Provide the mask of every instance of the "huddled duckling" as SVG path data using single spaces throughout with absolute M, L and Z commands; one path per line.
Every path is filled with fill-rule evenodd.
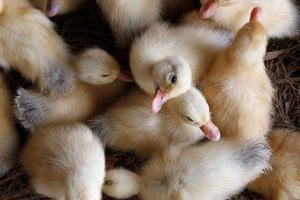
M 179 96 L 187 91 L 191 87 L 192 83 L 200 84 L 205 76 L 207 70 L 218 53 L 229 44 L 232 35 L 225 31 L 217 31 L 209 23 L 202 26 L 194 25 L 170 26 L 162 23 L 158 23 L 148 28 L 142 36 L 133 43 L 130 54 L 130 65 L 133 76 L 137 84 L 147 93 L 154 96 L 152 105 L 160 103 L 160 107 L 152 107 L 153 112 L 159 112 L 160 108 L 167 100 Z
M 133 89 L 129 94 L 113 104 L 102 114 L 91 120 L 89 124 L 92 129 L 102 140 L 108 146 L 117 150 L 134 151 L 138 154 L 149 156 L 165 150 L 170 145 L 185 145 L 198 142 L 205 136 L 211 140 L 216 141 L 220 139 L 220 133 L 217 127 L 211 121 L 209 109 L 207 102 L 201 92 L 197 89 L 193 87 L 182 95 L 169 101 L 159 114 L 153 114 L 148 108 L 151 98 L 138 88 Z
M 117 40 L 120 45 L 127 45 L 134 40 L 134 38 L 141 33 L 148 27 L 152 24 L 161 20 L 163 14 L 168 13 L 176 13 L 187 9 L 193 7 L 193 0 L 129 0 L 96 0 L 101 9 L 103 14 L 107 20 Z
M 30 0 L 36 7 L 40 9 L 50 17 L 52 17 L 58 14 L 58 15 L 65 14 L 69 13 L 75 10 L 81 5 L 88 0 Z
M 77 75 L 77 82 L 74 89 L 67 94 L 59 98 L 54 98 L 48 95 L 43 94 L 30 90 L 19 89 L 17 97 L 15 99 L 16 115 L 24 127 L 33 130 L 37 127 L 42 126 L 47 124 L 78 121 L 83 122 L 92 117 L 97 112 L 102 110 L 118 96 L 124 91 L 126 84 L 119 80 L 117 80 L 120 73 L 120 67 L 117 61 L 105 51 L 97 48 L 93 48 L 85 51 L 74 59 L 74 64 Z
M 0 77 L 0 133 L 0 175 L 4 174 L 10 169 L 14 166 L 16 159 L 17 155 L 18 143 L 18 139 L 14 121 L 12 109 L 11 98 L 10 94 L 3 79 L 2 74 Z
M 209 200 L 224 200 L 238 192 L 248 183 L 254 179 L 265 169 L 269 167 L 268 161 L 270 156 L 270 152 L 264 139 L 249 141 L 242 146 L 237 145 L 232 142 L 224 140 L 216 143 L 210 143 L 194 146 L 185 147 L 181 151 L 176 148 L 171 148 L 171 150 L 163 155 L 152 159 L 143 166 L 139 175 L 124 169 L 114 169 L 107 172 L 103 188 L 103 192 L 112 197 L 122 199 L 137 195 L 143 200 L 196 200 L 200 199 Z
M 101 9 L 103 14 L 106 18 L 109 23 L 112 30 L 117 40 L 120 45 L 125 45 L 129 43 L 133 40 L 135 36 L 141 32 L 154 22 L 158 21 L 160 16 L 161 0 L 121 0 L 123 1 L 117 0 L 97 0 L 97 4 L 98 3 Z
M 261 7 L 263 11 L 263 17 L 261 21 L 262 25 L 265 27 L 266 33 L 268 37 L 277 37 L 275 38 L 289 37 L 299 33 L 299 22 L 300 18 L 298 9 L 294 0 L 229 0 L 200 0 L 203 6 L 200 11 L 200 16 L 203 18 L 210 18 L 216 23 L 225 27 L 235 32 L 237 32 L 242 26 L 248 22 L 248 17 L 251 11 L 255 7 Z
M 218 56 L 208 72 L 202 91 L 206 98 L 213 114 L 214 123 L 219 127 L 223 137 L 230 137 L 238 141 L 242 141 L 246 139 L 261 137 L 267 134 L 269 130 L 271 122 L 273 88 L 270 80 L 266 72 L 264 61 L 264 56 L 266 51 L 267 39 L 263 26 L 259 21 L 262 14 L 260 8 L 255 8 L 252 12 L 250 22 L 245 25 L 236 35 L 231 45 L 227 48 Z
M 270 159 L 270 163 L 273 168 L 268 173 L 264 173 L 248 186 L 251 189 L 267 198 L 275 200 L 285 200 L 300 199 L 300 135 L 300 131 L 294 131 L 286 129 L 276 129 L 271 132 L 268 136 L 268 141 L 271 147 L 272 155 Z
M 105 166 L 104 151 L 101 143 L 87 126 L 80 124 L 66 124 L 64 125 L 59 125 L 43 127 L 33 133 L 32 134 L 22 153 L 22 164 L 30 177 L 30 182 L 35 191 L 46 196 L 61 200 L 97 200 L 101 199 L 101 191 L 105 173 Z
M 54 96 L 59 96 L 71 90 L 74 85 L 74 74 L 69 67 L 69 57 L 68 50 L 64 42 L 54 30 L 51 22 L 42 12 L 37 9 L 33 8 L 31 4 L 26 0 L 1 0 L 0 3 L 0 28 L 0 65 L 8 70 L 12 68 L 17 70 L 27 79 L 38 84 L 40 90 L 47 92 Z

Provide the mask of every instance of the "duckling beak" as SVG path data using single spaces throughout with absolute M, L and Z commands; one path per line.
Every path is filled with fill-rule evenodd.
M 260 7 L 256 7 L 251 11 L 250 20 L 249 19 L 250 23 L 252 21 L 256 21 L 260 22 L 262 19 L 262 14 L 263 16 L 262 9 Z
M 212 17 L 216 11 L 218 7 L 218 2 L 215 0 L 209 0 L 203 5 L 202 6 L 200 10 L 200 14 L 199 12 L 201 18 L 204 19 L 206 19 Z
M 48 17 L 53 17 L 58 13 L 59 9 L 59 0 L 47 0 L 46 9 L 46 10 Z
M 208 139 L 212 141 L 216 141 L 220 140 L 221 135 L 219 130 L 215 124 L 211 121 L 208 122 L 200 127 L 201 130 Z
M 156 91 L 151 104 L 151 109 L 152 113 L 158 113 L 163 105 L 163 104 L 167 102 L 168 98 L 168 93 L 164 91 L 159 90 L 161 89 L 156 89 Z
M 119 80 L 125 82 L 134 82 L 134 80 L 130 72 L 128 71 L 122 70 L 118 73 L 117 80 Z

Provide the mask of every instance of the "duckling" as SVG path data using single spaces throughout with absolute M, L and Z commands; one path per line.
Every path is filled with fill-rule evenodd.
M 131 42 L 134 38 L 146 28 L 153 23 L 159 20 L 160 16 L 161 4 L 161 0 L 142 0 L 144 1 L 136 0 L 96 0 L 101 9 L 103 14 L 106 18 L 109 23 L 112 30 L 120 45 L 124 46 Z
M 247 139 L 261 137 L 267 134 L 269 130 L 271 122 L 273 88 L 270 80 L 267 75 L 264 63 L 264 56 L 266 51 L 267 39 L 262 23 L 258 22 L 261 15 L 261 9 L 256 8 L 252 10 L 251 21 L 244 26 L 236 35 L 231 45 L 227 48 L 216 58 L 215 62 L 209 71 L 202 89 L 203 93 L 207 99 L 213 114 L 214 121 L 221 131 L 223 137 L 229 137 L 239 142 Z
M 35 191 L 39 193 L 56 199 L 65 200 L 69 199 L 76 200 L 97 200 L 101 199 L 101 191 L 104 179 L 105 173 L 104 169 L 105 165 L 104 152 L 101 142 L 93 134 L 89 128 L 82 124 L 67 124 L 63 125 L 50 126 L 41 128 L 32 134 L 22 153 L 22 164 L 30 177 L 30 181 Z
M 36 82 L 41 90 L 45 92 L 49 92 L 53 96 L 60 96 L 71 90 L 74 86 L 75 79 L 74 74 L 69 66 L 69 58 L 68 49 L 63 41 L 54 30 L 51 21 L 40 11 L 32 7 L 30 3 L 26 0 L 0 0 L 1 8 L 0 13 L 1 17 L 0 22 L 0 64 L 4 69 L 8 70 L 12 68 L 18 71 L 26 78 L 31 81 Z
M 259 177 L 253 182 L 248 185 L 250 189 L 256 192 L 261 194 L 267 198 L 277 200 L 300 199 L 300 137 L 300 132 L 290 130 L 286 129 L 276 129 L 271 132 L 268 136 L 268 141 L 271 147 L 272 153 L 270 163 L 272 167 L 272 171 L 268 173 L 263 174 Z
M 265 169 L 269 167 L 268 161 L 270 156 L 270 152 L 264 139 L 249 141 L 242 146 L 236 145 L 230 141 L 222 140 L 216 143 L 206 143 L 202 145 L 184 147 L 183 150 L 173 149 L 161 156 L 155 157 L 143 166 L 139 175 L 124 169 L 114 169 L 107 172 L 103 188 L 103 192 L 112 197 L 122 199 L 127 198 L 133 195 L 137 195 L 143 200 L 196 200 L 200 199 L 209 200 L 224 200 L 238 192 L 248 183 L 255 178 Z
M 48 124 L 63 122 L 71 122 L 75 121 L 79 122 L 83 122 L 92 117 L 95 113 L 100 111 L 124 91 L 126 85 L 123 81 L 116 80 L 120 71 L 120 66 L 114 58 L 105 51 L 97 48 L 93 48 L 85 51 L 78 56 L 74 61 L 75 70 L 77 74 L 77 80 L 76 87 L 69 93 L 59 98 L 53 98 L 48 95 L 42 94 L 32 90 L 19 89 L 18 94 L 15 99 L 15 112 L 17 117 L 25 128 L 33 130 L 37 127 Z
M 200 11 L 200 16 L 203 18 L 209 18 L 218 24 L 230 29 L 236 33 L 243 25 L 247 23 L 249 14 L 254 7 L 261 7 L 264 13 L 261 22 L 265 28 L 267 36 L 274 38 L 290 37 L 294 35 L 299 32 L 299 12 L 294 0 L 271 0 L 273 1 L 265 0 L 200 0 L 203 6 Z
M 188 9 L 193 6 L 193 0 L 142 0 L 144 1 L 136 0 L 97 0 L 98 5 L 101 9 L 104 16 L 107 20 L 117 40 L 117 43 L 122 46 L 125 46 L 129 44 L 139 35 L 146 29 L 151 25 L 157 22 L 162 20 L 164 14 L 168 14 L 179 13 Z
M 0 102 L 0 161 L 1 165 L 0 166 L 0 175 L 4 174 L 10 169 L 14 166 L 16 159 L 16 155 L 18 147 L 18 142 L 17 133 L 15 129 L 15 124 L 14 122 L 11 101 L 11 97 L 1 74 L 0 79 L 0 97 L 1 95 Z
M 169 99 L 179 96 L 187 91 L 193 83 L 198 84 L 203 80 L 206 71 L 220 50 L 226 47 L 230 41 L 230 36 L 225 31 L 217 31 L 208 24 L 202 26 L 192 25 L 185 25 L 172 27 L 162 23 L 158 23 L 148 28 L 142 36 L 133 43 L 130 54 L 130 65 L 133 76 L 137 84 L 147 93 L 154 96 L 152 105 L 159 104 L 161 106 Z M 160 111 L 152 106 L 152 111 L 155 113 Z
M 75 10 L 87 0 L 84 0 L 42 0 L 30 0 L 36 7 L 40 9 L 48 15 L 46 16 L 52 17 L 56 15 L 66 14 Z
M 205 99 L 200 91 L 193 87 L 182 95 L 169 101 L 166 106 L 160 113 L 156 114 L 151 113 L 147 108 L 150 101 L 150 97 L 138 88 L 133 89 L 128 95 L 111 105 L 106 111 L 89 122 L 91 128 L 101 139 L 107 146 L 117 150 L 134 151 L 138 154 L 145 156 L 150 156 L 158 152 L 162 152 L 165 148 L 171 144 L 178 145 L 186 145 L 197 142 L 203 138 L 203 134 L 211 140 L 216 141 L 220 139 L 220 133 L 217 127 L 211 121 L 209 108 Z

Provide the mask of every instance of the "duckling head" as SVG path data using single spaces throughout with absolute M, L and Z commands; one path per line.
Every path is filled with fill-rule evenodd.
M 220 140 L 220 132 L 216 125 L 211 121 L 211 117 L 208 103 L 202 93 L 195 87 L 191 87 L 187 92 L 180 96 L 171 100 L 168 104 L 168 108 L 172 111 L 173 114 L 179 118 L 182 122 L 192 126 L 196 126 L 200 128 L 203 133 L 209 140 L 216 141 Z
M 78 69 L 79 79 L 89 83 L 91 84 L 98 85 L 107 84 L 112 82 L 118 78 L 120 73 L 120 67 L 118 63 L 114 58 L 104 51 L 100 49 L 94 48 L 96 49 L 91 49 L 84 52 L 78 60 L 76 64 Z
M 152 101 L 151 108 L 152 112 L 155 113 L 159 112 L 164 103 L 165 103 L 170 99 L 177 97 L 186 92 L 192 85 L 192 75 L 190 67 L 188 63 L 184 59 L 175 57 L 170 57 L 165 59 L 154 65 L 152 75 L 154 82 L 155 93 Z

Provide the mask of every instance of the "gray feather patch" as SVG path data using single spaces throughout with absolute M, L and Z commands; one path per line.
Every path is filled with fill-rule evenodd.
M 271 154 L 270 148 L 265 140 L 255 140 L 244 145 L 240 150 L 237 155 L 238 160 L 239 160 L 246 166 L 250 168 L 257 166 L 264 166 L 264 168 L 268 168 L 269 164 L 269 161 Z
M 14 108 L 15 114 L 17 118 L 26 129 L 32 130 L 42 123 L 43 119 L 43 115 L 47 114 L 46 113 L 46 109 L 42 100 L 39 96 L 35 96 L 33 95 L 29 92 L 22 88 L 21 88 L 17 90 L 17 95 L 15 98 L 15 103 Z

